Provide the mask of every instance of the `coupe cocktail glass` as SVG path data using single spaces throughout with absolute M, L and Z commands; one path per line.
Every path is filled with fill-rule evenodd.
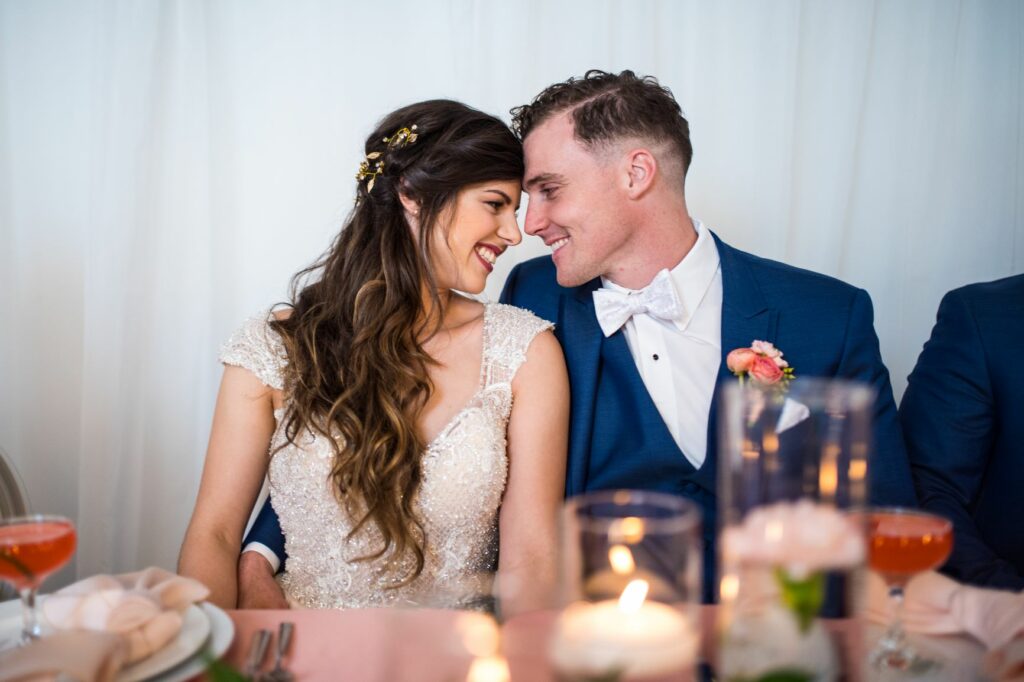
M 917 510 L 895 508 L 873 510 L 868 514 L 869 566 L 883 578 L 888 586 L 894 614 L 889 628 L 879 641 L 871 657 L 873 664 L 879 668 L 904 670 L 914 667 L 927 667 L 934 663 L 921 657 L 909 646 L 902 624 L 902 607 L 906 583 L 916 574 L 938 568 L 950 557 L 953 541 L 953 530 L 951 522 L 941 517 Z
M 76 533 L 74 525 L 69 519 L 60 516 L 33 515 L 0 520 L 0 579 L 10 583 L 20 592 L 23 608 L 22 644 L 39 638 L 40 632 L 36 611 L 36 593 L 45 578 L 66 564 L 72 555 L 76 545 Z

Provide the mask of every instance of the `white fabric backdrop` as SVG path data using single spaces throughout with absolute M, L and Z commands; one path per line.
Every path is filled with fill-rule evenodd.
M 696 155 L 688 183 L 691 210 L 735 246 L 843 278 L 870 291 L 876 304 L 876 325 L 898 395 L 932 324 L 941 293 L 961 284 L 1024 272 L 1024 4 L 1016 2 L 706 2 L 605 0 L 493 2 L 191 2 L 0 0 L 0 442 L 23 475 L 36 510 L 71 515 L 80 526 L 77 575 L 173 564 L 195 497 L 219 374 L 216 348 L 245 316 L 284 297 L 289 276 L 325 248 L 351 203 L 361 141 L 377 118 L 400 104 L 429 97 L 454 97 L 502 115 L 550 83 L 593 67 L 655 74 L 674 91 L 690 119 Z M 495 298 L 512 262 L 544 252 L 531 238 L 503 259 L 488 288 Z

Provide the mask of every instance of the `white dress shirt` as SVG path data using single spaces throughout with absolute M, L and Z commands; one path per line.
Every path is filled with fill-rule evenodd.
M 626 322 L 623 329 L 629 349 L 645 386 L 674 440 L 694 467 L 699 469 L 706 457 L 708 420 L 721 358 L 721 322 L 723 294 L 719 255 L 713 237 L 704 225 L 693 218 L 698 239 L 687 255 L 670 272 L 672 283 L 683 305 L 684 313 L 682 319 L 666 322 L 645 313 L 635 315 Z M 631 295 L 643 290 L 629 290 L 602 277 L 603 287 Z

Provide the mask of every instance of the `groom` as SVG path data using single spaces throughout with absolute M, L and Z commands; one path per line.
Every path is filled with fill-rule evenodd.
M 715 398 L 718 387 L 732 379 L 723 359 L 729 351 L 762 339 L 776 344 L 800 377 L 843 377 L 865 381 L 876 390 L 874 455 L 869 473 L 872 503 L 914 506 L 915 498 L 887 372 L 881 361 L 868 294 L 840 281 L 737 251 L 688 214 L 684 182 L 692 157 L 688 125 L 671 93 L 651 78 L 591 71 L 583 77 L 550 86 L 531 103 L 513 110 L 513 126 L 524 141 L 526 164 L 524 188 L 530 195 L 525 232 L 541 237 L 554 253 L 518 265 L 509 276 L 501 300 L 527 309 L 554 323 L 565 355 L 571 383 L 571 415 L 566 495 L 617 487 L 656 490 L 687 496 L 700 506 L 704 515 L 705 601 L 713 600 L 716 466 Z M 272 590 L 267 563 L 253 554 L 240 563 L 240 595 L 257 603 Z
M 836 280 L 747 254 L 731 247 L 688 212 L 684 181 L 693 156 L 688 125 L 671 93 L 651 78 L 591 71 L 583 77 L 550 86 L 531 103 L 513 110 L 513 127 L 524 141 L 526 164 L 524 187 L 530 198 L 524 230 L 543 239 L 554 253 L 518 265 L 509 275 L 501 300 L 528 309 L 553 323 L 565 355 L 571 386 L 571 413 L 566 495 L 611 488 L 640 488 L 678 494 L 696 501 L 704 514 L 705 600 L 712 600 L 716 514 L 716 389 L 733 379 L 724 360 L 729 351 L 762 340 L 773 342 L 801 377 L 843 377 L 867 382 L 878 394 L 874 412 L 875 446 L 869 474 L 872 503 L 915 506 L 915 496 L 887 372 L 881 361 L 868 293 Z

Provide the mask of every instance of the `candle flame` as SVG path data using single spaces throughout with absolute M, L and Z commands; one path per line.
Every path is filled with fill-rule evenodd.
M 497 655 L 485 657 L 479 657 L 473 660 L 467 676 L 467 682 L 510 682 L 511 678 L 509 666 L 507 661 L 503 656 Z
M 460 614 L 456 622 L 456 629 L 461 638 L 464 648 L 475 657 L 488 657 L 493 655 L 498 651 L 500 644 L 500 637 L 498 625 L 492 617 L 479 613 L 464 612 Z
M 620 544 L 615 544 L 609 550 L 609 562 L 614 573 L 618 575 L 626 575 L 635 571 L 635 562 L 632 554 L 628 547 Z
M 864 459 L 854 459 L 850 461 L 849 468 L 849 476 L 852 481 L 860 481 L 864 479 L 866 475 L 867 463 Z
M 826 499 L 830 499 L 834 498 L 838 485 L 838 468 L 834 459 L 827 459 L 822 461 L 819 472 L 819 490 L 822 496 Z
M 629 613 L 633 613 L 639 610 L 646 598 L 649 589 L 649 585 L 647 581 L 642 579 L 634 579 L 625 588 L 619 600 L 619 608 L 624 612 Z
M 612 523 L 609 530 L 610 540 L 615 543 L 635 544 L 639 542 L 643 539 L 645 531 L 645 525 L 643 519 L 636 517 L 625 517 Z
M 723 576 L 721 580 L 720 587 L 720 593 L 722 601 L 732 601 L 737 597 L 739 590 L 739 580 L 738 576 L 731 574 Z

